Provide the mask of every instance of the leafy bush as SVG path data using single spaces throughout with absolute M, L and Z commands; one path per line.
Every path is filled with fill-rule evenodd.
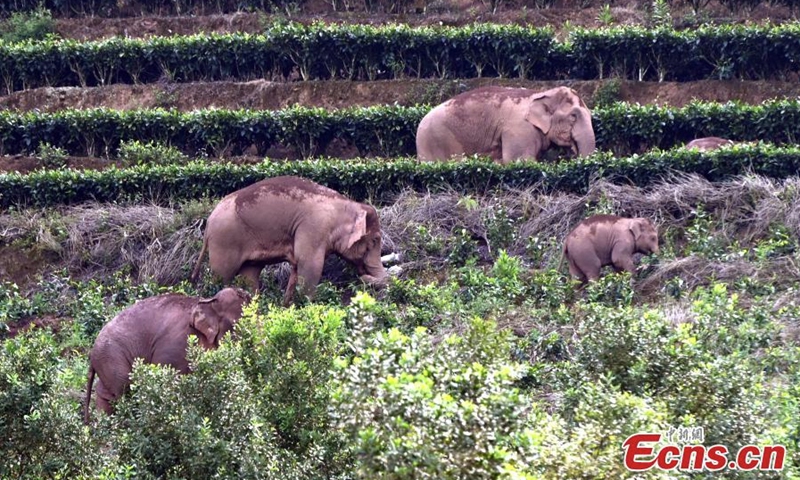
M 491 323 L 475 320 L 463 336 L 447 336 L 437 346 L 422 327 L 409 336 L 395 329 L 370 335 L 359 342 L 352 358 L 338 358 L 332 400 L 332 414 L 351 442 L 358 462 L 358 473 L 361 478 L 407 478 L 420 476 L 442 478 L 495 478 L 498 470 L 506 464 L 520 462 L 511 437 L 523 425 L 528 401 L 512 385 L 524 372 L 524 366 L 508 362 L 507 342 Z
M 29 40 L 43 40 L 55 37 L 55 23 L 50 11 L 40 6 L 36 9 L 28 12 L 15 12 L 6 20 L 0 23 L 0 40 L 11 43 Z
M 233 368 L 239 361 L 237 349 L 224 347 L 203 355 L 195 340 L 190 352 L 190 360 L 195 371 L 192 375 L 180 375 L 172 368 L 143 364 L 138 359 L 131 374 L 131 394 L 123 397 L 114 416 L 110 418 L 110 432 L 121 464 L 135 466 L 137 478 L 229 478 L 233 477 L 260 478 L 293 478 L 290 472 L 279 473 L 278 457 L 271 429 L 258 412 L 251 386 L 239 369 Z
M 15 173 L 0 175 L 0 207 L 64 205 L 93 200 L 103 202 L 138 202 L 149 200 L 166 203 L 171 201 L 223 196 L 257 181 L 280 175 L 299 175 L 325 185 L 357 200 L 380 199 L 408 188 L 419 190 L 455 189 L 467 193 L 489 189 L 497 186 L 522 187 L 537 185 L 547 191 L 584 193 L 593 180 L 599 178 L 624 179 L 639 186 L 648 186 L 674 172 L 697 173 L 714 182 L 749 172 L 777 178 L 787 178 L 800 169 L 800 148 L 760 145 L 703 153 L 692 150 L 657 151 L 625 158 L 615 158 L 600 151 L 589 157 L 553 164 L 533 162 L 517 162 L 505 166 L 475 158 L 457 162 L 420 163 L 409 158 L 388 162 L 345 160 L 303 161 L 246 165 L 192 162 L 184 166 L 145 166 L 97 171 L 56 170 L 36 172 L 25 175 Z M 473 255 L 477 246 L 470 232 L 465 230 L 448 246 L 435 240 L 433 246 L 453 253 L 453 260 L 463 261 Z M 504 220 L 496 224 L 498 234 L 508 236 Z
M 683 81 L 717 78 L 735 78 L 743 80 L 782 79 L 794 72 L 800 49 L 800 27 L 791 23 L 764 26 L 708 25 L 686 30 L 632 26 L 571 30 L 565 42 L 557 43 L 553 29 L 479 23 L 460 27 L 410 27 L 406 25 L 310 24 L 276 22 L 259 35 L 237 33 L 130 39 L 117 38 L 90 42 L 64 41 L 44 41 L 34 45 L 12 44 L 0 46 L 5 60 L 0 66 L 0 75 L 7 92 L 43 86 L 91 86 L 115 83 L 152 83 L 164 78 L 180 82 L 265 78 L 286 79 L 295 70 L 304 81 L 329 79 L 372 80 L 409 77 L 426 78 L 516 77 L 526 79 L 601 79 L 613 77 L 638 80 Z
M 327 387 L 333 360 L 340 352 L 344 344 L 345 310 L 310 304 L 302 309 L 284 309 L 270 308 L 266 315 L 258 315 L 252 308 L 246 311 L 236 330 L 241 343 L 241 361 L 245 377 L 255 388 L 253 393 L 266 413 L 265 418 L 277 433 L 276 441 L 280 447 L 290 449 L 300 455 L 307 455 L 312 450 L 319 452 L 327 447 L 325 468 L 332 472 L 336 468 L 335 460 L 338 455 L 336 439 L 326 432 L 329 395 Z
M 137 140 L 121 141 L 117 155 L 124 165 L 179 165 L 187 163 L 189 159 L 181 152 L 177 149 L 173 147 L 156 143 L 151 141 L 144 143 Z
M 45 168 L 50 169 L 64 168 L 67 164 L 67 154 L 64 148 L 59 147 L 55 147 L 46 142 L 39 145 L 36 156 L 40 159 Z
M 0 419 L 0 452 L 4 460 L 0 464 L 0 478 L 19 478 L 46 467 L 38 464 L 40 448 L 43 439 L 38 436 L 36 431 L 30 433 L 28 422 L 31 415 L 35 412 L 55 381 L 59 360 L 55 343 L 51 335 L 44 331 L 36 329 L 34 331 L 5 340 L 0 345 Z
M 277 111 L 212 109 L 187 112 L 159 109 L 124 111 L 106 109 L 66 110 L 51 113 L 0 111 L 0 154 L 27 153 L 32 145 L 48 144 L 69 154 L 95 156 L 103 152 L 115 152 L 125 142 L 132 155 L 144 154 L 143 149 L 164 149 L 155 145 L 169 145 L 187 155 L 237 156 L 253 145 L 261 152 L 278 145 L 291 148 L 304 157 L 324 154 L 326 146 L 335 138 L 355 146 L 360 155 L 388 157 L 416 154 L 415 134 L 420 121 L 431 107 L 423 105 L 410 107 L 392 106 L 355 107 L 333 110 L 297 106 Z M 664 149 L 680 146 L 698 136 L 722 136 L 742 141 L 756 140 L 778 144 L 794 144 L 800 136 L 800 100 L 770 100 L 758 105 L 749 105 L 694 102 L 680 108 L 614 103 L 593 109 L 593 126 L 599 150 L 612 151 L 617 155 L 646 152 L 656 147 Z M 169 158 L 185 160 L 170 149 L 146 154 L 164 165 Z M 747 150 L 749 146 L 736 146 L 725 151 L 731 153 Z

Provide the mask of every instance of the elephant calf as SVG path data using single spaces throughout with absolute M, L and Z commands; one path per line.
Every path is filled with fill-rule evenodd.
M 564 244 L 562 262 L 564 258 L 568 259 L 570 275 L 584 283 L 598 279 L 603 266 L 612 265 L 617 272 L 627 271 L 633 274 L 635 270 L 632 257 L 634 253 L 651 254 L 658 254 L 659 250 L 657 230 L 650 220 L 645 218 L 625 218 L 613 215 L 594 215 L 583 220 L 567 237 Z
M 141 358 L 147 363 L 168 365 L 183 373 L 189 373 L 189 365 L 186 356 L 189 334 L 197 335 L 200 345 L 207 349 L 218 348 L 219 341 L 241 317 L 243 306 L 251 300 L 249 293 L 237 288 L 224 288 L 213 297 L 207 299 L 176 294 L 166 294 L 143 299 L 121 312 L 100 330 L 89 356 L 89 367 L 84 415 L 85 423 L 89 422 L 91 394 L 95 373 L 98 378 L 96 389 L 96 407 L 109 414 L 113 411 L 111 402 L 117 400 L 125 391 L 130 383 L 129 376 L 135 358 Z
M 264 180 L 232 193 L 222 199 L 209 216 L 205 230 L 203 247 L 191 277 L 196 283 L 205 253 L 208 250 L 210 269 L 228 283 L 241 273 L 256 292 L 260 290 L 260 272 L 267 265 L 288 261 L 292 268 L 283 303 L 287 307 L 292 301 L 295 287 L 299 279 L 302 292 L 312 298 L 319 282 L 327 254 L 336 253 L 356 267 L 363 281 L 379 287 L 385 285 L 389 275 L 381 262 L 382 234 L 378 215 L 374 207 L 353 201 L 333 190 L 303 178 L 292 176 L 283 176 Z
M 701 138 L 698 138 L 691 141 L 685 145 L 685 149 L 696 149 L 700 151 L 708 151 L 717 149 L 724 146 L 734 145 L 736 143 L 731 140 L 718 137 L 705 137 Z

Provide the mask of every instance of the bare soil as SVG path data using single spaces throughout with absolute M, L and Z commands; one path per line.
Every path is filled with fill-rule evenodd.
M 38 110 L 44 112 L 52 112 L 68 108 L 83 109 L 103 107 L 121 110 L 141 109 L 158 107 L 183 111 L 209 108 L 232 109 L 280 109 L 295 105 L 340 109 L 354 106 L 436 104 L 462 91 L 486 85 L 518 86 L 541 90 L 560 85 L 569 85 L 593 108 L 598 89 L 611 82 L 618 82 L 619 88 L 618 100 L 633 103 L 680 107 L 694 100 L 717 102 L 737 101 L 753 104 L 776 98 L 800 98 L 800 82 L 713 80 L 679 83 L 674 82 L 590 81 L 530 81 L 515 79 L 481 78 L 448 81 L 421 79 L 392 80 L 369 82 L 336 81 L 276 82 L 261 80 L 246 82 L 202 82 L 181 84 L 113 85 L 98 87 L 47 87 L 17 92 L 0 98 L 0 108 L 22 111 Z
M 329 0 L 312 0 L 304 2 L 300 10 L 295 12 L 259 13 L 240 12 L 228 14 L 169 16 L 137 15 L 135 8 L 130 10 L 131 16 L 120 18 L 87 17 L 59 19 L 56 23 L 56 32 L 62 37 L 83 40 L 94 40 L 116 36 L 123 37 L 141 37 L 183 35 L 198 33 L 229 33 L 238 32 L 257 33 L 276 21 L 295 21 L 307 24 L 318 21 L 329 23 L 358 23 L 375 25 L 401 23 L 416 26 L 458 26 L 479 22 L 516 24 L 534 27 L 552 26 L 558 32 L 567 27 L 599 27 L 611 25 L 646 24 L 651 2 L 635 0 L 603 2 L 582 9 L 583 0 L 555 0 L 550 8 L 537 8 L 537 0 L 516 0 L 503 2 L 496 13 L 491 13 L 488 0 L 416 0 L 408 13 L 366 12 L 363 5 L 354 4 L 351 12 L 333 11 Z M 729 24 L 779 23 L 791 20 L 790 11 L 785 7 L 772 5 L 764 2 L 751 11 L 733 14 L 716 1 L 704 8 L 698 17 L 694 15 L 688 2 L 672 2 L 670 9 L 673 25 L 677 28 L 691 27 L 701 21 Z M 601 9 L 609 3 L 610 18 L 600 16 Z

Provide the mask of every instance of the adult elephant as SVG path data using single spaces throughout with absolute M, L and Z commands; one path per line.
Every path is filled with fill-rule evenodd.
M 110 414 L 113 410 L 111 402 L 116 401 L 126 390 L 130 382 L 129 377 L 135 358 L 142 358 L 145 363 L 168 365 L 183 373 L 190 371 L 186 355 L 188 335 L 196 335 L 201 346 L 207 349 L 217 348 L 221 339 L 241 317 L 243 306 L 251 300 L 249 293 L 237 288 L 225 288 L 210 298 L 192 297 L 180 294 L 165 294 L 141 300 L 121 312 L 101 329 L 89 354 L 89 367 L 84 415 L 85 423 L 89 422 L 91 394 L 95 374 L 98 378 L 96 388 L 96 404 L 98 409 Z
M 389 277 L 381 261 L 382 235 L 378 214 L 373 207 L 353 201 L 333 190 L 300 177 L 284 176 L 260 181 L 225 197 L 214 209 L 208 219 L 201 253 L 191 278 L 197 282 L 205 252 L 208 251 L 211 270 L 228 283 L 241 273 L 256 292 L 260 290 L 260 272 L 267 265 L 288 261 L 292 268 L 283 303 L 287 307 L 292 301 L 295 288 L 299 281 L 302 293 L 312 298 L 321 276 L 327 254 L 336 253 L 356 267 L 362 280 L 378 287 L 384 286 Z
M 465 92 L 432 109 L 421 121 L 417 131 L 416 142 L 418 158 L 423 161 L 447 160 L 455 156 L 478 154 L 486 155 L 503 164 L 520 159 L 539 159 L 541 154 L 553 144 L 571 148 L 573 152 L 581 156 L 587 156 L 595 150 L 595 140 L 590 111 L 574 90 L 566 87 L 558 87 L 542 92 L 521 88 L 492 87 L 480 88 Z

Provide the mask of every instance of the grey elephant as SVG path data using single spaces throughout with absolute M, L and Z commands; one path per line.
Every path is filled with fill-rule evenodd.
M 708 151 L 717 149 L 724 146 L 734 145 L 736 143 L 731 140 L 718 137 L 705 137 L 701 138 L 698 138 L 691 141 L 685 145 L 685 149 L 696 149 L 700 151 Z
M 232 193 L 224 198 L 214 209 L 208 219 L 201 253 L 192 275 L 192 280 L 197 282 L 205 252 L 208 251 L 210 268 L 227 283 L 241 273 L 255 291 L 260 290 L 260 272 L 265 266 L 286 261 L 290 263 L 292 269 L 284 297 L 283 306 L 288 306 L 292 301 L 295 288 L 299 282 L 302 293 L 313 298 L 328 253 L 335 253 L 356 267 L 362 280 L 377 287 L 385 286 L 389 276 L 381 261 L 382 235 L 378 214 L 373 207 L 353 201 L 333 190 L 303 178 L 292 176 L 283 176 L 264 180 Z
M 572 276 L 584 283 L 598 279 L 603 266 L 611 265 L 618 272 L 625 271 L 635 273 L 633 253 L 658 254 L 659 250 L 657 229 L 648 218 L 625 218 L 613 215 L 595 215 L 582 220 L 566 238 L 564 243 L 562 261 L 566 258 L 569 263 L 569 271 Z
M 505 164 L 518 159 L 539 159 L 541 154 L 553 144 L 569 148 L 580 156 L 590 155 L 595 149 L 595 140 L 590 111 L 574 90 L 566 87 L 559 87 L 540 92 L 522 88 L 492 87 L 479 88 L 462 93 L 432 109 L 421 121 L 417 129 L 416 142 L 418 159 L 422 161 L 447 160 L 455 156 L 478 154 L 489 156 L 496 161 Z
M 129 377 L 135 358 L 142 358 L 145 363 L 168 365 L 183 373 L 189 373 L 189 365 L 186 356 L 189 335 L 196 335 L 201 346 L 207 349 L 217 348 L 221 339 L 241 317 L 243 306 L 251 300 L 249 293 L 237 288 L 225 288 L 210 298 L 192 297 L 180 294 L 165 294 L 140 300 L 117 315 L 101 329 L 89 354 L 89 368 L 84 409 L 84 421 L 89 422 L 91 393 L 95 374 L 98 378 L 96 388 L 96 404 L 98 409 L 110 414 L 113 410 L 112 402 L 124 394 L 130 382 Z

